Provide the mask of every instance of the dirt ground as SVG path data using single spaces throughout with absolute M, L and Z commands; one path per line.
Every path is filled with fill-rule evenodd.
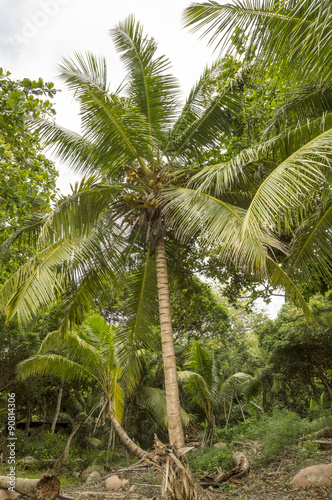
M 307 488 L 290 486 L 290 481 L 300 469 L 319 463 L 332 463 L 332 449 L 321 453 L 315 458 L 296 464 L 287 456 L 274 468 L 268 468 L 252 469 L 248 477 L 240 481 L 225 483 L 218 489 L 206 495 L 216 500 L 316 500 L 332 500 L 332 487 L 313 487 Z M 154 470 L 143 468 L 128 470 L 114 470 L 111 474 L 116 474 L 122 479 L 128 479 L 129 483 L 124 490 L 115 492 L 105 491 L 103 487 L 103 482 L 99 481 L 92 486 L 76 488 L 68 487 L 63 490 L 62 494 L 70 496 L 78 500 L 100 500 L 107 499 L 130 500 L 160 500 L 161 478 Z
M 321 452 L 318 456 L 294 464 L 294 459 L 286 455 L 275 467 L 265 468 L 252 468 L 248 477 L 240 481 L 235 481 L 222 484 L 220 489 L 207 492 L 205 497 L 215 500 L 332 500 L 332 487 L 295 487 L 290 485 L 290 481 L 300 469 L 319 463 L 332 463 L 332 450 Z M 67 486 L 61 489 L 61 500 L 68 498 L 78 500 L 102 500 L 106 499 L 129 500 L 160 500 L 161 486 L 161 478 L 155 470 L 140 466 L 134 466 L 128 469 L 115 469 L 108 475 L 116 475 L 120 478 L 129 480 L 127 485 L 123 490 L 115 491 L 106 490 L 104 484 L 105 477 L 90 485 L 72 486 Z M 20 496 L 20 499 L 29 500 L 26 496 Z

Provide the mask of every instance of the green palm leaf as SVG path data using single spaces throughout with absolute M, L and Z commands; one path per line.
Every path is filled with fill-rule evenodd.
M 330 278 L 332 274 L 332 253 L 331 249 L 332 241 L 331 235 L 332 219 L 332 201 L 325 203 L 321 206 L 309 217 L 308 217 L 298 229 L 291 243 L 290 252 L 291 258 L 289 264 L 295 273 L 300 273 L 305 275 L 308 280 L 312 279 L 312 274 L 314 270 L 324 278 Z
M 118 338 L 120 344 L 119 355 L 122 364 L 126 367 L 128 378 L 127 383 L 130 388 L 134 388 L 138 380 L 138 376 L 141 366 L 139 354 L 141 349 L 154 350 L 158 349 L 159 343 L 156 328 L 157 294 L 156 291 L 156 277 L 155 262 L 148 251 L 145 260 L 137 271 L 130 275 L 126 280 L 129 286 L 130 294 L 126 302 L 126 309 L 129 320 L 119 327 Z
M 221 132 L 225 132 L 229 133 L 231 129 L 231 115 L 240 111 L 240 104 L 236 95 L 233 91 L 233 88 L 241 78 L 241 74 L 225 82 L 224 88 L 221 92 L 214 96 L 210 103 L 207 104 L 205 95 L 203 91 L 208 80 L 212 80 L 220 73 L 218 60 L 211 68 L 206 68 L 195 87 L 191 91 L 186 103 L 180 116 L 174 126 L 168 138 L 168 142 L 165 152 L 171 159 L 183 157 L 191 148 L 206 148 L 217 144 Z
M 331 1 L 309 0 L 294 1 L 282 0 L 275 2 L 271 0 L 236 0 L 231 4 L 222 5 L 211 0 L 200 4 L 194 3 L 184 11 L 184 19 L 187 26 L 192 26 L 192 31 L 203 30 L 202 36 L 210 35 L 210 43 L 223 48 L 232 49 L 232 37 L 236 29 L 242 30 L 249 38 L 247 48 L 249 53 L 256 50 L 265 62 L 288 61 L 296 68 L 297 72 L 314 77 L 329 78 L 331 71 L 330 66 L 325 63 L 331 56 L 332 47 L 329 34 L 331 29 Z
M 143 33 L 143 27 L 139 22 L 135 22 L 134 16 L 131 15 L 110 32 L 116 47 L 124 63 L 128 78 L 127 87 L 128 96 L 135 104 L 138 108 L 140 112 L 146 119 L 154 135 L 160 131 L 165 129 L 172 123 L 174 114 L 178 88 L 177 82 L 173 76 L 165 73 L 170 67 L 170 63 L 164 55 L 154 59 L 157 48 L 157 42 L 152 38 L 147 38 Z

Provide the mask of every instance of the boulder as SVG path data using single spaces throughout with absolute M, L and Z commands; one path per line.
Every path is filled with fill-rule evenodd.
M 332 485 L 332 463 L 328 464 L 319 464 L 311 466 L 301 470 L 291 481 L 291 485 L 302 486 L 311 486 Z
M 213 443 L 213 448 L 220 449 L 225 449 L 227 448 L 227 444 L 223 442 L 218 442 L 214 444 Z
M 105 484 L 106 488 L 112 490 L 118 490 L 123 488 L 128 484 L 129 480 L 124 479 L 120 479 L 118 476 L 114 475 L 110 476 L 106 479 Z
M 92 465 L 94 466 L 90 466 L 83 471 L 82 474 L 82 478 L 85 482 L 86 481 L 88 477 L 92 472 L 97 471 L 100 473 L 103 473 L 104 469 L 102 465 Z
M 94 482 L 100 479 L 101 477 L 101 473 L 96 470 L 94 471 L 92 471 L 88 476 L 86 480 L 86 484 L 89 484 Z
M 21 460 L 20 461 L 25 464 L 31 464 L 37 462 L 37 461 L 34 457 L 30 456 L 26 456 L 28 457 L 25 457 Z

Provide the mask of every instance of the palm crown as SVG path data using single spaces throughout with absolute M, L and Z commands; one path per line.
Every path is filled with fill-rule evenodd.
M 222 92 L 205 102 L 203 89 L 207 76 L 213 77 L 218 71 L 218 63 L 207 69 L 192 90 L 182 110 L 178 109 L 178 85 L 169 72 L 169 62 L 164 56 L 156 57 L 157 42 L 144 36 L 142 26 L 130 17 L 110 32 L 127 70 L 127 81 L 115 93 L 109 90 L 105 60 L 89 54 L 61 61 L 61 77 L 79 102 L 83 134 L 78 134 L 45 120 L 34 122 L 45 142 L 53 147 L 58 157 L 88 177 L 73 189 L 72 195 L 60 199 L 51 214 L 31 222 L 12 238 L 20 236 L 34 241 L 38 251 L 35 257 L 12 276 L 0 291 L 8 319 L 17 314 L 20 321 L 28 321 L 41 309 L 47 307 L 62 294 L 65 303 L 62 331 L 80 321 L 107 282 L 116 283 L 130 271 L 130 294 L 127 320 L 120 326 L 118 334 L 123 347 L 119 354 L 123 364 L 129 366 L 132 374 L 139 368 L 138 349 L 158 344 L 154 322 L 157 302 L 155 282 L 157 277 L 160 322 L 165 373 L 166 400 L 171 443 L 182 446 L 184 442 L 182 431 L 168 288 L 165 235 L 175 237 L 178 241 L 199 236 L 200 242 L 208 248 L 214 247 L 227 258 L 244 264 L 250 272 L 269 273 L 275 284 L 281 283 L 288 287 L 310 315 L 309 309 L 295 285 L 269 253 L 270 247 L 285 250 L 271 233 L 268 225 L 260 224 L 260 208 L 245 210 L 242 204 L 229 204 L 229 190 L 236 191 L 236 182 L 239 178 L 236 161 L 216 167 L 221 172 L 216 192 L 202 189 L 194 176 L 201 168 L 195 151 L 213 147 L 222 133 L 231 132 L 232 116 L 240 110 L 240 104 L 233 90 L 234 81 L 225 81 Z

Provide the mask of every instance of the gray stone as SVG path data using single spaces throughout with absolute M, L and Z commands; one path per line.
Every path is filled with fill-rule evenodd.
M 28 457 L 24 457 L 21 461 L 22 463 L 27 464 L 31 464 L 37 462 L 37 461 L 34 457 L 30 456 L 26 456 Z
M 90 466 L 83 471 L 82 474 L 82 478 L 85 482 L 86 481 L 88 477 L 92 472 L 97 471 L 100 473 L 104 473 L 104 469 L 102 465 L 92 465 L 94 466 Z
M 225 449 L 227 448 L 227 444 L 223 442 L 220 442 L 213 444 L 213 448 L 221 449 Z
M 96 471 L 91 472 L 88 476 L 86 480 L 86 484 L 89 484 L 94 482 L 100 479 L 101 477 L 101 476 L 100 472 Z

